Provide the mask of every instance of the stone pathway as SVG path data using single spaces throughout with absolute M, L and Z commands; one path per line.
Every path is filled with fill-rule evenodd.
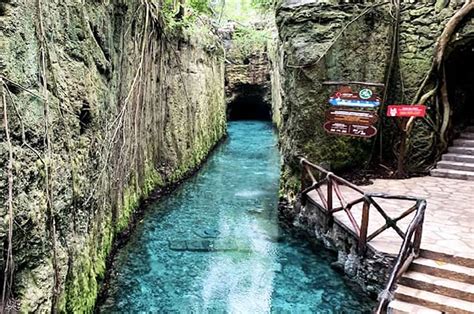
M 401 180 L 391 180 L 381 179 L 375 180 L 373 185 L 360 187 L 367 192 L 411 196 L 427 199 L 420 255 L 398 281 L 394 294 L 394 299 L 388 306 L 388 313 L 396 314 L 429 313 L 474 313 L 474 200 L 474 181 L 468 181 L 435 177 L 420 177 Z M 392 229 L 387 229 L 368 243 L 378 251 L 397 255 L 403 239 Z M 377 199 L 376 200 L 391 218 L 395 218 L 412 206 L 415 202 L 409 201 Z M 385 220 L 372 205 L 369 214 L 369 235 L 385 224 Z M 354 231 L 346 213 L 340 211 L 334 215 L 337 222 Z M 347 187 L 341 187 L 346 202 L 360 198 L 361 194 Z M 402 231 L 406 230 L 414 215 L 413 213 L 396 223 Z M 360 226 L 361 220 L 362 204 L 352 208 L 351 212 Z M 319 197 L 316 191 L 311 191 L 308 195 L 319 203 Z M 339 207 L 338 200 L 334 195 L 334 207 Z
M 422 249 L 469 258 L 474 258 L 474 182 L 461 180 L 441 178 L 426 176 L 400 180 L 376 179 L 373 185 L 360 187 L 365 191 L 373 193 L 383 193 L 395 195 L 408 195 L 427 199 L 427 204 L 422 241 Z M 381 252 L 397 254 L 403 239 L 392 229 L 388 229 L 368 243 Z M 378 202 L 390 217 L 394 218 L 413 205 L 413 202 L 386 200 L 379 199 Z M 369 218 L 369 234 L 385 224 L 385 220 L 372 206 Z M 336 219 L 352 230 L 352 226 L 345 212 L 339 212 L 335 214 Z M 342 187 L 343 193 L 347 201 L 361 197 L 358 193 L 346 187 Z M 401 230 L 405 231 L 414 214 L 411 214 L 397 223 Z M 359 225 L 361 220 L 362 204 L 351 210 Z M 313 191 L 308 195 L 317 200 L 317 193 Z M 333 206 L 339 206 L 336 202 Z M 335 203 L 338 198 L 334 197 Z

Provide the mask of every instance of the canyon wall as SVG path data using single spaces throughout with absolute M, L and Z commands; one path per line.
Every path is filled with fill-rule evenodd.
M 330 164 L 332 168 L 342 168 L 361 163 L 368 158 L 371 147 L 370 141 L 338 136 L 328 136 L 322 127 L 324 122 L 329 96 L 335 87 L 323 84 L 324 81 L 354 81 L 383 82 L 390 53 L 390 34 L 391 26 L 389 13 L 381 7 L 374 7 L 371 12 L 365 11 L 363 7 L 355 5 L 342 5 L 323 2 L 298 3 L 284 2 L 276 9 L 276 20 L 279 36 L 273 50 L 272 63 L 274 77 L 272 86 L 274 107 L 280 108 L 280 143 L 285 163 L 282 173 L 282 190 L 286 197 L 293 198 L 299 186 L 298 163 L 296 156 L 300 154 L 315 162 Z
M 393 165 L 400 143 L 400 131 L 394 119 L 385 117 L 386 104 L 411 104 L 432 66 L 435 44 L 450 18 L 461 8 L 464 2 L 458 1 L 401 1 L 399 13 L 390 2 L 374 1 L 350 1 L 344 2 L 328 0 L 283 0 L 278 3 L 276 10 L 276 22 L 279 36 L 273 42 L 270 55 L 272 62 L 272 99 L 274 108 L 280 115 L 280 142 L 285 162 L 282 180 L 282 193 L 291 199 L 299 188 L 299 167 L 296 156 L 303 155 L 313 162 L 322 164 L 336 171 L 353 168 L 362 168 L 374 157 L 382 156 L 382 162 Z M 338 86 L 323 84 L 327 81 L 360 81 L 386 84 L 385 89 L 375 89 L 385 101 L 378 110 L 381 119 L 377 125 L 379 136 L 367 139 L 329 135 L 324 131 L 325 111 L 329 108 L 328 99 Z M 439 142 L 439 115 L 443 114 L 443 108 L 430 98 L 425 104 L 428 108 L 428 118 L 417 120 L 408 143 L 406 166 L 410 171 L 421 172 L 430 168 L 445 148 Z M 471 13 L 456 30 L 446 52 L 446 59 L 456 44 L 474 48 L 473 18 Z M 422 93 L 437 85 L 432 74 Z
M 337 251 L 345 272 L 368 291 L 377 292 L 382 288 L 391 262 L 390 257 L 371 256 L 366 260 L 361 259 L 355 252 L 354 240 L 338 225 L 328 227 L 322 214 L 311 206 L 301 209 L 296 202 L 301 183 L 299 156 L 303 155 L 311 161 L 336 172 L 348 169 L 363 170 L 375 155 L 377 163 L 386 163 L 392 167 L 397 156 L 401 133 L 394 118 L 387 118 L 385 112 L 387 104 L 412 104 L 417 93 L 425 93 L 437 86 L 434 74 L 430 72 L 432 66 L 435 46 L 447 23 L 461 7 L 465 1 L 401 1 L 399 12 L 391 2 L 373 1 L 354 1 L 284 0 L 277 3 L 276 20 L 278 34 L 269 50 L 272 69 L 272 96 L 274 116 L 279 116 L 280 144 L 284 161 L 281 180 L 281 218 L 292 227 L 304 231 L 310 238 L 322 241 L 329 248 Z M 324 84 L 328 81 L 351 81 L 383 83 L 386 89 L 378 91 L 385 101 L 378 110 L 380 121 L 377 125 L 379 136 L 368 139 L 329 135 L 324 131 L 325 111 L 329 108 L 328 99 L 337 86 Z M 417 119 L 407 142 L 407 155 L 405 166 L 410 171 L 422 172 L 430 168 L 446 147 L 440 144 L 440 117 L 444 112 L 440 103 L 430 98 L 423 103 L 428 106 L 428 116 L 424 119 Z M 471 13 L 455 30 L 446 52 L 446 60 L 452 59 L 451 52 L 462 46 L 465 65 L 470 50 L 471 57 L 474 50 L 474 19 Z M 455 90 L 459 99 L 467 99 L 466 95 L 472 88 L 462 87 Z M 453 102 L 450 109 L 454 117 L 461 104 Z M 474 70 L 458 68 L 457 73 Z M 370 272 L 377 273 L 379 278 L 371 278 Z M 449 123 L 455 126 L 456 122 L 450 116 Z M 474 82 L 472 75 L 469 81 L 471 87 Z M 420 88 L 425 79 L 428 84 Z M 345 238 L 341 242 L 341 233 Z
M 14 265 L 14 279 L 8 307 L 26 312 L 87 312 L 93 309 L 100 284 L 105 272 L 106 259 L 117 235 L 126 229 L 141 199 L 153 191 L 176 182 L 198 166 L 225 133 L 224 73 L 223 50 L 209 23 L 199 20 L 198 24 L 175 29 L 166 28 L 155 1 L 115 0 L 111 1 L 1 0 L 0 5 L 0 71 L 2 83 L 2 127 L 0 131 L 0 195 L 1 213 L 0 236 L 3 247 L 3 267 L 9 264 L 9 224 L 12 225 L 12 253 Z M 10 174 L 13 178 L 12 193 L 8 192 Z

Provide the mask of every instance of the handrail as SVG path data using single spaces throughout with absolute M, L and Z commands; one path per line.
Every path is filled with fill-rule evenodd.
M 316 190 L 320 199 L 322 204 L 316 204 L 320 207 L 332 218 L 335 212 L 344 211 L 348 217 L 358 241 L 358 251 L 359 255 L 364 255 L 368 243 L 386 230 L 390 228 L 394 229 L 403 240 L 395 263 L 384 290 L 380 294 L 378 298 L 379 303 L 375 313 L 382 313 L 391 299 L 391 294 L 398 279 L 406 270 L 411 263 L 419 254 L 421 242 L 422 228 L 426 206 L 426 200 L 421 198 L 401 195 L 390 195 L 382 193 L 367 193 L 352 183 L 340 177 L 318 165 L 311 163 L 305 157 L 300 157 L 300 163 L 302 167 L 301 186 L 301 197 L 303 202 L 306 200 L 307 194 L 313 190 Z M 386 199 L 416 202 L 415 204 L 395 218 L 390 217 L 375 199 Z M 371 207 L 374 207 L 377 212 L 385 219 L 385 224 L 369 235 L 368 231 L 369 215 Z M 348 202 L 344 198 L 340 185 L 346 186 L 362 195 L 356 199 Z M 397 226 L 397 222 L 406 217 L 415 211 L 415 214 L 408 227 L 404 232 Z M 359 226 L 351 211 L 354 206 L 363 202 L 361 222 Z M 334 208 L 333 204 L 334 194 L 339 201 L 341 206 Z M 325 197 L 321 189 L 325 183 L 327 186 L 327 197 Z M 316 170 L 323 178 L 318 180 L 311 170 Z M 306 174 L 311 180 L 310 186 L 305 187 L 306 179 Z M 317 200 L 311 199 L 316 202 Z
M 378 299 L 379 303 L 375 312 L 377 314 L 384 313 L 386 307 L 393 297 L 392 293 L 395 283 L 406 270 L 411 263 L 419 254 L 421 239 L 422 228 L 424 217 L 424 213 L 426 206 L 426 200 L 421 200 L 414 218 L 411 222 L 407 229 L 407 234 L 402 244 L 395 264 L 386 285 L 385 289 L 379 294 Z M 415 244 L 410 248 L 411 239 L 414 234 L 413 244 Z

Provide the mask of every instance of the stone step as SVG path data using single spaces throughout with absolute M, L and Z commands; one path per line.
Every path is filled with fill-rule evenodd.
M 458 170 L 444 169 L 434 169 L 430 171 L 430 174 L 435 177 L 439 177 L 455 179 L 464 180 L 474 181 L 474 172 Z
M 467 132 L 474 132 L 474 126 L 470 126 L 466 127 L 464 131 Z
M 454 298 L 460 299 L 465 301 L 474 302 L 474 285 L 434 276 L 414 271 L 408 271 L 400 278 L 399 283 L 405 286 L 427 291 Z
M 460 138 L 467 139 L 474 139 L 474 132 L 463 132 L 465 133 L 461 133 Z
M 457 265 L 472 268 L 474 268 L 474 258 L 445 253 L 432 251 L 431 250 L 421 249 L 420 252 L 420 256 L 424 258 L 430 259 L 443 262 Z
M 442 156 L 442 160 L 452 161 L 470 163 L 474 163 L 474 156 L 468 155 L 457 154 L 453 154 L 447 153 Z
M 440 314 L 443 312 L 414 304 L 409 303 L 398 300 L 394 300 L 389 303 L 387 311 L 388 314 Z
M 459 162 L 442 160 L 437 163 L 437 168 L 440 169 L 448 169 L 466 171 L 474 172 L 474 163 L 471 163 Z
M 400 300 L 408 303 L 412 303 L 418 305 L 448 313 L 465 314 L 472 314 L 474 309 L 474 303 L 430 292 L 405 286 L 403 285 L 399 285 L 395 291 L 395 297 Z
M 471 284 L 474 284 L 474 268 L 471 268 L 441 261 L 420 257 L 411 262 L 410 270 L 411 270 L 435 276 L 449 279 Z
M 460 147 L 452 146 L 448 148 L 448 152 L 453 153 L 467 155 L 474 155 L 474 147 Z
M 457 139 L 453 141 L 454 146 L 459 147 L 474 147 L 474 140 L 466 139 Z

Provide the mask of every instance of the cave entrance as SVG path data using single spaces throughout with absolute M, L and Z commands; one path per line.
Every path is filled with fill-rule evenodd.
M 233 96 L 228 103 L 227 108 L 227 121 L 244 120 L 258 120 L 271 121 L 272 118 L 271 107 L 268 97 L 267 87 L 255 84 L 244 84 L 237 87 L 233 90 Z
M 452 132 L 455 136 L 466 127 L 474 125 L 474 37 L 472 37 L 458 42 L 452 46 L 446 59 L 445 66 L 449 100 L 452 111 L 452 117 L 451 122 L 452 128 Z

